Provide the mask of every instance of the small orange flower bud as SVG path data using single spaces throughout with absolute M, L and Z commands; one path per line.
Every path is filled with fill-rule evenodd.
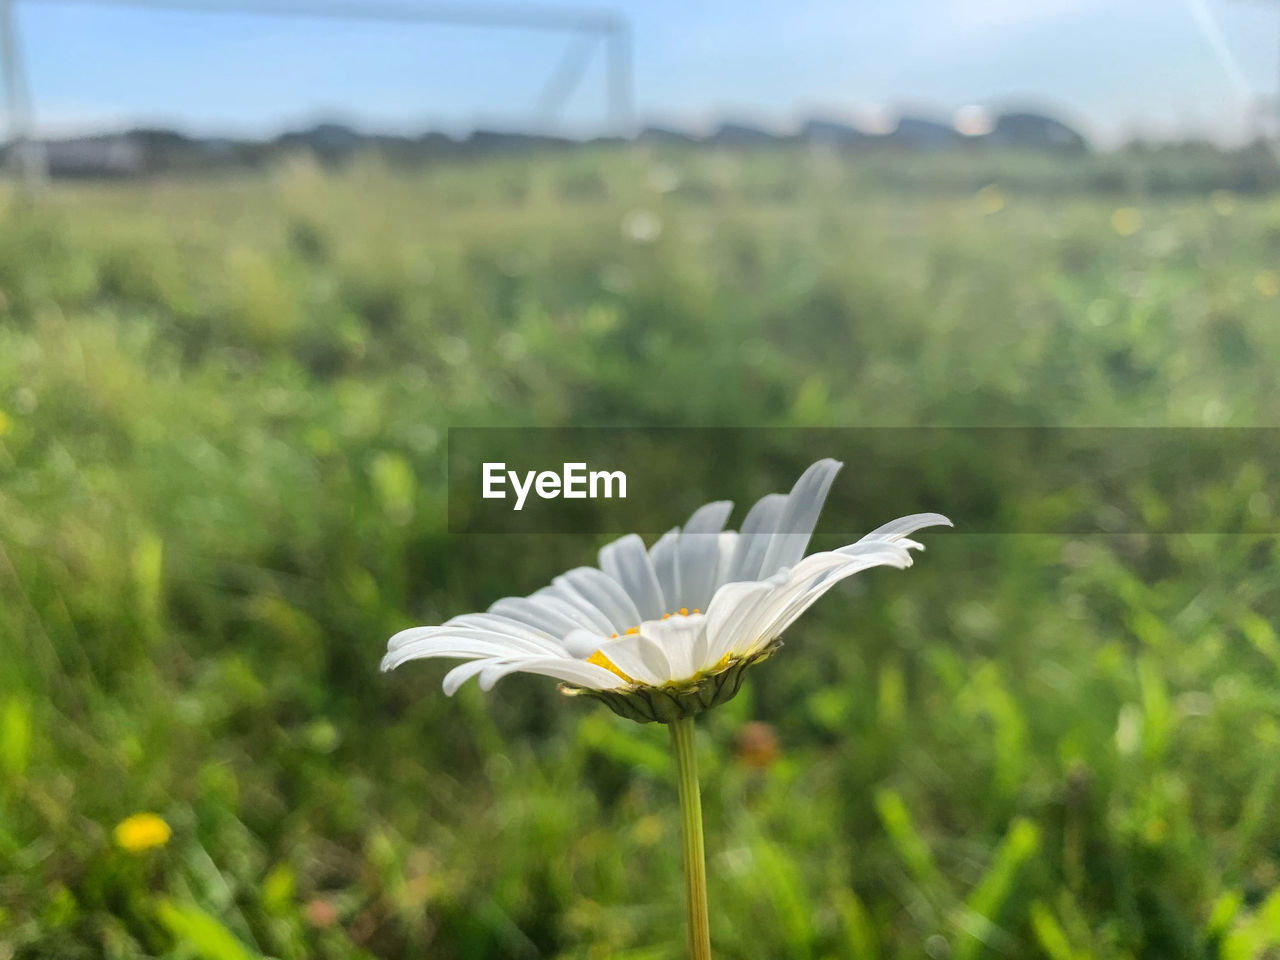
M 337 910 L 329 900 L 317 897 L 309 901 L 305 907 L 305 914 L 310 925 L 316 928 L 326 928 L 334 925 L 338 920 Z
M 772 725 L 761 722 L 749 722 L 740 728 L 735 739 L 735 750 L 738 760 L 748 766 L 760 769 L 767 769 L 782 755 L 775 729 Z

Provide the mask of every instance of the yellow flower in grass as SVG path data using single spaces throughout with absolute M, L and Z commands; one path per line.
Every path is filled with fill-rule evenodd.
M 1007 197 L 1003 190 L 996 184 L 988 184 L 977 191 L 974 196 L 979 212 L 986 217 L 998 213 L 1007 206 Z
M 1280 295 L 1280 272 L 1273 270 L 1262 270 L 1254 277 L 1254 286 L 1258 294 L 1266 298 L 1274 298 Z
M 165 845 L 171 837 L 171 829 L 167 822 L 157 814 L 142 811 L 123 820 L 114 828 L 114 838 L 117 845 L 128 852 L 136 854 L 152 848 Z
M 1117 235 L 1124 236 L 1131 236 L 1137 233 L 1142 227 L 1142 214 L 1137 208 L 1130 206 L 1118 208 L 1113 212 L 1110 220 L 1112 228 Z
M 0 410 L 0 436 L 3 436 L 7 431 L 9 427 L 9 419 L 3 410 Z

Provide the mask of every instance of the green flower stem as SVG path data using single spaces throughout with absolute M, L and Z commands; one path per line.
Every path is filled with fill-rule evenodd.
M 692 717 L 683 717 L 669 723 L 676 761 L 683 843 L 683 859 L 687 901 L 689 952 L 691 960 L 710 960 L 711 956 L 703 827 L 695 747 L 694 722 Z

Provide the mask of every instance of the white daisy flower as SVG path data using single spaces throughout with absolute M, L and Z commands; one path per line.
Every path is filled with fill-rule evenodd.
M 840 463 L 826 458 L 809 467 L 788 494 L 768 494 L 749 510 L 738 532 L 723 530 L 733 505 L 728 500 L 709 503 L 695 511 L 683 528 L 672 528 L 647 549 L 638 534 L 626 535 L 599 550 L 599 566 L 573 568 L 527 598 L 501 598 L 484 613 L 460 615 L 439 626 L 409 628 L 392 637 L 381 667 L 388 671 L 410 660 L 437 657 L 466 659 L 444 677 L 443 688 L 449 696 L 473 676 L 486 691 L 507 674 L 519 672 L 545 675 L 564 681 L 566 693 L 592 695 L 633 720 L 666 722 L 693 715 L 736 694 L 746 668 L 772 654 L 783 631 L 837 582 L 874 566 L 910 567 L 912 550 L 923 546 L 907 537 L 921 528 L 952 523 L 941 514 L 925 513 L 898 518 L 844 547 L 805 556 L 806 547 Z

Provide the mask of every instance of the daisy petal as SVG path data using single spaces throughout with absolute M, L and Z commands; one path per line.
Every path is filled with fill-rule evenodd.
M 574 630 L 564 638 L 564 646 L 569 655 L 576 658 L 585 660 L 604 645 L 609 642 L 609 638 L 589 630 Z
M 680 535 L 678 546 L 678 567 L 680 575 L 680 587 L 676 608 L 695 609 L 706 609 L 717 581 L 720 562 L 719 535 L 732 509 L 732 502 L 720 501 L 704 505 L 692 515 Z
M 555 641 L 556 637 L 546 631 L 503 615 L 486 612 L 460 615 L 447 620 L 442 626 L 453 628 L 464 627 L 491 630 L 517 637 Z
M 503 677 L 511 673 L 518 672 L 547 676 L 590 689 L 610 689 L 625 686 L 625 681 L 614 673 L 602 667 L 579 660 L 552 658 L 523 658 L 488 663 L 480 673 L 479 684 L 482 690 L 488 691 Z
M 424 636 L 460 635 L 465 636 L 487 636 L 525 646 L 532 645 L 537 648 L 556 652 L 560 647 L 559 640 L 539 630 L 528 628 L 500 617 L 483 614 L 474 614 L 455 618 L 440 626 L 416 627 L 398 632 L 388 641 L 388 651 L 394 651 L 414 640 Z
M 679 528 L 674 528 L 663 535 L 650 549 L 650 559 L 663 594 L 662 612 L 669 612 L 677 609 L 680 591 L 680 581 L 678 563 Z
M 742 523 L 735 553 L 727 578 L 727 582 L 758 580 L 761 565 L 788 499 L 785 494 L 773 493 L 763 497 L 753 505 Z
M 615 580 L 596 568 L 579 567 L 556 578 L 553 583 L 562 584 L 575 591 L 586 601 L 598 609 L 609 620 L 614 632 L 621 633 L 640 622 L 641 618 L 633 602 L 626 592 Z
M 424 634 L 400 645 L 386 654 L 381 663 L 381 670 L 389 671 L 410 660 L 441 657 L 450 658 L 466 658 L 523 655 L 557 655 L 559 651 L 494 635 L 467 635 L 449 632 L 436 635 L 427 634 L 424 630 Z
M 717 533 L 722 530 L 732 510 L 732 501 L 714 501 L 699 507 L 690 517 L 682 529 L 683 534 L 704 534 Z
M 578 628 L 597 629 L 601 626 L 608 626 L 607 620 L 594 608 L 584 603 L 579 607 L 549 587 L 541 589 L 530 595 L 529 600 L 557 612 Z
M 610 543 L 599 551 L 600 568 L 622 586 L 634 603 L 641 620 L 656 619 L 666 612 L 663 591 L 643 541 L 638 535 L 630 534 Z
M 761 565 L 759 577 L 767 577 L 781 569 L 792 567 L 802 558 L 834 478 L 842 465 L 839 461 L 828 458 L 816 462 L 805 471 L 793 487 Z
M 851 562 L 850 558 L 833 553 L 821 553 L 808 556 L 790 571 L 782 571 L 765 581 L 726 585 L 712 601 L 712 608 L 708 613 L 710 639 L 707 656 L 717 662 L 726 655 L 743 655 L 762 648 L 778 635 L 778 631 L 770 632 L 771 627 L 795 596 L 834 569 Z M 898 548 L 884 547 L 890 551 Z
M 861 538 L 858 542 L 877 541 L 894 542 L 926 527 L 944 525 L 952 528 L 953 524 L 946 516 L 934 513 L 922 513 L 902 517 L 885 524 Z
M 510 618 L 545 631 L 554 636 L 562 636 L 570 630 L 578 628 L 582 625 L 577 618 L 566 613 L 547 602 L 532 598 L 507 597 L 495 602 L 489 609 L 489 613 Z
M 642 684 L 657 686 L 672 680 L 672 666 L 663 649 L 648 636 L 637 633 L 622 636 L 611 640 L 600 648 L 600 652 L 623 673 Z
M 718 536 L 718 546 L 719 558 L 716 577 L 712 589 L 712 593 L 728 580 L 734 557 L 737 551 L 737 545 L 740 535 L 737 531 L 723 531 Z
M 447 696 L 453 696 L 464 683 L 481 673 L 485 668 L 495 663 L 506 662 L 500 659 L 489 658 L 470 661 L 460 665 L 447 672 L 442 683 L 442 689 Z
M 594 605 L 585 600 L 581 595 L 566 584 L 554 583 L 537 591 L 530 596 L 558 600 L 577 611 L 584 624 L 585 628 L 602 631 L 606 634 L 613 632 L 614 628 L 611 621 Z
M 706 647 L 705 615 L 678 616 L 642 623 L 639 628 L 639 634 L 664 653 L 669 666 L 667 679 L 681 680 L 690 678 L 701 669 Z
M 830 552 L 811 555 L 797 565 L 786 587 L 755 612 L 755 620 L 750 631 L 758 636 L 755 642 L 740 653 L 747 655 L 756 652 L 775 639 L 831 588 L 848 577 L 872 567 L 888 565 L 903 569 L 912 565 L 911 553 L 896 544 L 882 543 L 869 543 L 858 554 Z M 817 558 L 823 558 L 823 563 L 805 570 L 806 563 Z
M 706 616 L 706 645 L 701 664 L 697 664 L 698 669 L 710 669 L 735 649 L 751 645 L 758 638 L 751 632 L 759 608 L 779 589 L 784 581 L 780 577 L 767 581 L 752 581 L 728 583 L 719 589 L 711 601 Z

